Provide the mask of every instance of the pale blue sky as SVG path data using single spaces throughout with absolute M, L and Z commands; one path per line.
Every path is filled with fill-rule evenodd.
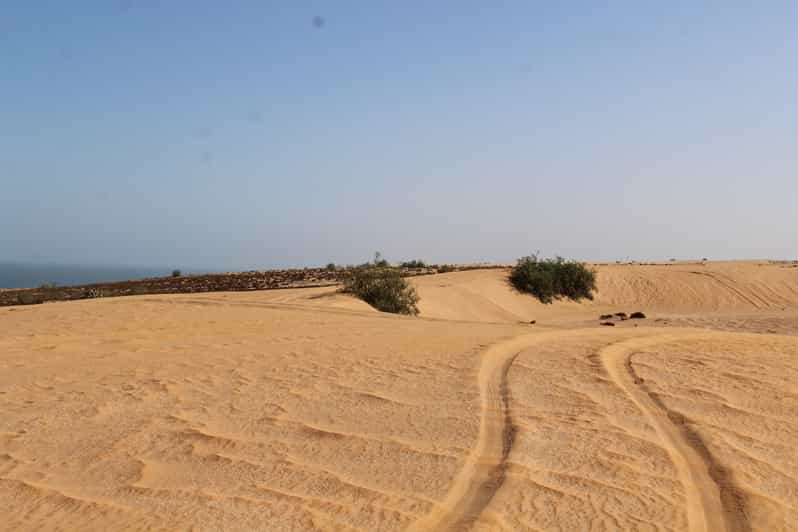
M 510 260 L 534 250 L 588 260 L 700 257 L 798 257 L 798 2 L 360 2 L 30 1 L 0 3 L 0 260 L 239 269 L 363 261 L 380 249 L 388 259 L 422 258 L 439 262 Z

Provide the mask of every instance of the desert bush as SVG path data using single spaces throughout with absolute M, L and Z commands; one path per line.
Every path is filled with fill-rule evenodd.
M 171 276 L 171 277 L 176 278 L 181 276 L 181 270 L 177 269 L 176 269 L 172 271 Z
M 384 259 L 380 251 L 376 252 L 375 253 L 374 259 L 373 263 L 373 266 L 381 268 L 385 268 L 390 266 L 387 260 Z
M 66 294 L 63 289 L 59 288 L 56 283 L 44 283 L 39 286 L 38 290 L 41 295 L 41 301 L 56 301 L 66 299 Z
M 426 264 L 421 260 L 416 259 L 416 260 L 401 262 L 400 265 L 403 268 L 415 269 L 420 268 L 425 268 Z
M 563 297 L 578 301 L 584 298 L 591 300 L 596 289 L 596 278 L 595 271 L 590 269 L 583 263 L 572 261 L 567 261 L 561 257 L 553 259 L 539 259 L 535 254 L 520 258 L 510 273 L 509 281 L 516 290 L 534 295 L 542 302 L 547 304 Z
M 383 312 L 414 315 L 418 313 L 417 304 L 419 298 L 414 288 L 409 285 L 406 280 L 402 278 L 399 270 L 390 268 L 362 268 L 353 270 L 344 281 L 344 292 L 352 294 L 366 302 L 373 307 Z
M 44 302 L 41 297 L 33 293 L 29 292 L 24 292 L 17 295 L 17 304 L 21 305 L 25 305 L 40 304 Z
M 447 273 L 451 272 L 456 271 L 456 269 L 453 265 L 445 264 L 437 267 L 437 272 L 440 273 Z
M 337 267 L 335 263 L 331 262 L 327 264 L 325 268 L 328 271 L 336 271 Z

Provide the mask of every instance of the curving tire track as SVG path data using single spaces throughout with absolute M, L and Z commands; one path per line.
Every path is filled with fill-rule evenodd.
M 693 532 L 728 532 L 748 529 L 741 503 L 722 468 L 712 458 L 703 442 L 697 434 L 688 428 L 685 418 L 677 413 L 668 410 L 662 402 L 650 394 L 632 366 L 632 357 L 636 349 L 679 340 L 709 337 L 712 333 L 695 333 L 697 334 L 665 335 L 634 339 L 613 344 L 600 351 L 600 358 L 611 379 L 632 401 L 645 416 L 656 432 L 661 442 L 677 469 L 686 494 L 687 513 L 689 530 Z
M 512 449 L 515 432 L 510 413 L 507 375 L 514 360 L 523 349 L 563 332 L 523 335 L 495 345 L 484 353 L 479 373 L 478 382 L 481 399 L 481 417 L 480 430 L 476 444 L 467 458 L 464 466 L 455 478 L 446 498 L 429 514 L 412 525 L 408 530 L 415 532 L 426 531 L 468 530 L 479 518 L 504 481 L 507 467 L 507 459 Z
M 762 309 L 772 306 L 770 302 L 754 293 L 746 294 L 742 289 L 735 285 L 734 281 L 722 276 L 716 272 L 704 272 L 694 271 L 690 273 L 707 277 L 716 283 L 721 287 L 741 300 L 751 305 L 756 309 Z
M 749 530 L 742 501 L 723 468 L 715 462 L 700 437 L 688 427 L 687 420 L 679 414 L 668 410 L 664 404 L 648 391 L 633 369 L 631 359 L 637 349 L 675 341 L 713 337 L 712 332 L 690 332 L 684 330 L 678 334 L 640 336 L 608 345 L 599 351 L 601 365 L 615 385 L 634 403 L 650 423 L 675 466 L 685 490 L 689 531 L 694 532 L 732 532 Z M 483 354 L 478 379 L 481 401 L 480 429 L 477 441 L 443 501 L 428 514 L 407 529 L 412 532 L 469 530 L 480 518 L 505 480 L 507 469 L 507 459 L 512 451 L 516 430 L 513 424 L 507 376 L 513 362 L 521 352 L 535 345 L 561 337 L 596 336 L 596 330 L 579 330 L 543 332 L 520 336 L 493 346 Z

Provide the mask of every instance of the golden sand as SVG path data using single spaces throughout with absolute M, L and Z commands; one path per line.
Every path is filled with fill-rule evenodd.
M 0 529 L 15 530 L 688 530 L 693 531 L 798 530 L 798 269 L 786 263 L 750 262 L 599 266 L 599 289 L 595 302 L 543 304 L 509 289 L 502 270 L 482 270 L 414 278 L 421 300 L 419 318 L 385 315 L 330 288 L 239 293 L 129 297 L 0 309 Z M 649 318 L 599 327 L 598 314 L 643 310 Z

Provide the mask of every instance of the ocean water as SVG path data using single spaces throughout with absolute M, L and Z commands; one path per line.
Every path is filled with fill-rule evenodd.
M 54 283 L 61 286 L 70 285 L 77 285 L 167 276 L 171 274 L 172 268 L 147 268 L 125 267 L 59 265 L 10 263 L 0 263 L 0 288 L 17 288 L 36 287 L 46 283 Z

